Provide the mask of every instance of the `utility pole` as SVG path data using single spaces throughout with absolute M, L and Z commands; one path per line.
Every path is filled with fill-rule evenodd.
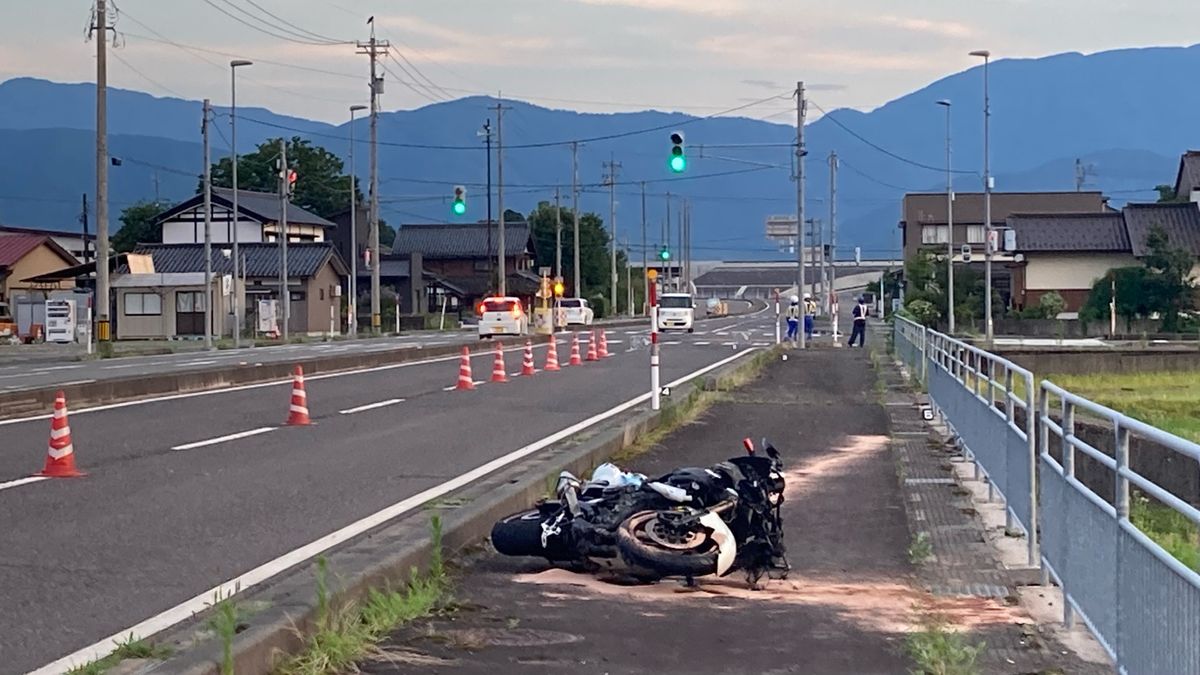
M 236 129 L 236 74 L 237 68 L 251 66 L 252 62 L 240 59 L 230 61 L 231 85 L 231 107 L 230 111 L 231 141 L 232 202 L 229 234 L 232 241 L 232 272 L 234 287 L 232 307 L 234 316 L 234 325 L 233 336 L 235 348 L 240 348 L 245 300 L 244 293 L 245 289 L 244 284 L 245 278 L 244 259 L 239 250 L 239 236 L 238 229 L 240 220 L 239 197 L 240 184 L 238 177 L 238 157 Z M 239 272 L 242 282 L 239 286 Z
M 649 288 L 649 279 L 646 273 L 648 269 L 647 248 L 646 194 L 646 185 L 644 181 L 641 184 L 641 223 L 642 273 L 644 284 L 644 293 L 643 298 L 644 306 L 648 306 Z
M 499 215 L 498 237 L 496 258 L 498 265 L 498 296 L 507 296 L 507 277 L 505 220 L 503 162 L 503 141 L 502 124 L 504 107 L 500 98 L 495 108 L 497 112 L 497 196 Z
M 492 131 L 489 117 L 484 123 L 482 134 L 485 138 L 487 161 L 486 169 L 487 215 L 487 247 L 488 255 L 485 256 L 487 260 L 488 281 L 489 287 L 494 277 L 494 265 L 490 253 L 492 246 L 492 231 L 493 223 L 492 200 Z
M 383 91 L 383 78 L 377 75 L 377 60 L 381 54 L 386 54 L 390 48 L 390 42 L 376 40 L 373 15 L 368 22 L 371 27 L 369 42 L 357 42 L 357 53 L 369 55 L 370 61 L 370 189 L 369 238 L 371 254 L 371 321 L 372 333 L 378 335 L 381 331 L 380 262 L 379 245 L 378 154 L 378 126 L 379 96 Z
M 682 267 L 681 282 L 681 291 L 690 293 L 691 266 L 691 207 L 690 200 L 684 200 L 682 207 L 681 228 Z
M 618 315 L 617 298 L 618 277 L 617 272 L 617 241 L 615 189 L 617 174 L 622 165 L 617 161 L 611 152 L 609 162 L 603 162 L 603 167 L 607 170 L 603 181 L 610 187 L 610 218 L 609 225 L 611 241 L 610 262 L 610 293 L 611 311 L 613 315 Z
M 82 261 L 86 265 L 89 261 L 89 207 L 86 193 L 82 193 L 82 208 L 80 217 L 80 221 L 82 225 L 83 240 Z
M 578 143 L 573 141 L 571 145 L 572 149 L 572 188 L 573 210 L 573 268 L 574 284 L 573 288 L 576 298 L 584 297 L 581 285 L 580 252 L 579 207 L 578 172 Z
M 106 0 L 96 0 L 95 23 L 93 27 L 97 47 L 96 74 L 96 199 L 97 254 L 95 299 L 97 326 L 97 338 L 100 343 L 108 343 L 110 339 L 109 316 L 110 311 L 109 284 L 108 173 L 107 106 L 107 48 L 108 34 Z M 102 347 L 102 355 L 107 347 Z
M 212 328 L 212 261 L 211 238 L 212 211 L 211 190 L 211 168 L 209 127 L 211 112 L 211 104 L 209 99 L 204 99 L 203 104 L 202 122 L 204 201 L 204 214 L 205 300 L 204 315 L 205 327 L 204 340 L 205 348 L 209 350 L 213 349 Z
M 289 341 L 290 295 L 287 252 L 288 254 L 288 221 L 287 216 L 289 185 L 289 169 L 287 161 L 286 139 L 280 138 L 280 153 L 278 179 L 280 206 L 279 238 L 280 246 L 280 279 L 281 289 L 280 293 L 282 317 L 282 338 L 285 343 Z M 374 264 L 374 269 L 378 270 L 378 264 Z
M 359 257 L 357 234 L 357 214 L 358 210 L 354 131 L 355 113 L 367 107 L 362 105 L 353 105 L 349 107 L 350 115 L 350 126 L 349 130 L 350 146 L 349 150 L 350 168 L 350 195 L 351 261 L 348 308 L 349 312 L 348 331 L 351 338 L 357 338 L 358 332 L 358 315 L 357 269 Z
M 562 277 L 562 252 L 561 229 L 562 227 L 560 201 L 560 190 L 556 186 L 555 191 L 555 273 L 556 277 Z
M 816 283 L 818 290 L 816 291 L 819 299 L 827 294 L 826 278 L 827 270 L 824 251 L 824 224 L 820 218 L 816 218 L 809 220 L 812 224 L 812 233 L 810 237 L 815 240 L 813 247 L 819 257 L 818 277 Z M 824 307 L 826 303 L 820 302 L 818 305 Z
M 671 252 L 671 192 L 666 192 L 666 216 L 664 234 L 665 247 L 670 257 L 664 262 L 666 263 L 664 273 L 663 287 L 664 291 L 669 288 L 672 279 L 671 272 L 674 261 L 674 256 Z
M 830 166 L 830 252 L 829 289 L 827 293 L 826 308 L 829 313 L 837 304 L 836 299 L 837 290 L 836 285 L 837 270 L 836 266 L 837 262 L 836 254 L 837 248 L 837 181 L 839 164 L 836 151 L 831 151 L 829 162 Z
M 627 258 L 626 271 L 627 299 L 627 309 L 630 316 L 634 315 L 633 307 L 634 305 L 634 296 L 632 284 L 630 259 L 631 261 L 629 240 L 626 236 L 625 244 L 626 260 Z
M 798 262 L 797 285 L 797 295 L 803 296 L 806 279 L 806 244 L 804 236 L 805 210 L 805 193 L 804 160 L 806 153 L 804 141 L 804 127 L 806 111 L 805 91 L 803 82 L 798 80 L 796 89 L 797 107 L 796 181 L 797 223 L 797 252 Z M 807 348 L 807 338 L 804 330 L 799 330 L 799 346 L 802 350 Z

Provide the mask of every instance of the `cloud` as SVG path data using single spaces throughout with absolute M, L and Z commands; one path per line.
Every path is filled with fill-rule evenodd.
M 746 0 L 575 0 L 576 2 L 589 5 L 625 7 L 646 10 L 671 12 L 687 14 L 724 17 L 745 14 L 753 8 L 754 4 Z
M 952 21 L 939 21 L 921 18 L 905 17 L 890 15 L 880 15 L 872 18 L 872 22 L 913 32 L 937 35 L 952 38 L 968 38 L 975 37 L 977 33 L 974 28 L 964 23 Z
M 777 90 L 782 88 L 782 86 L 770 80 L 756 79 L 744 79 L 739 82 L 748 86 L 771 90 Z
M 848 85 L 836 83 L 816 83 L 812 84 L 807 84 L 805 87 L 811 91 L 839 92 L 849 89 Z
M 781 54 L 795 54 L 790 58 L 795 64 L 808 68 L 818 67 L 823 70 L 878 71 L 899 71 L 936 70 L 944 67 L 944 61 L 933 53 L 920 55 L 897 52 L 875 53 L 863 50 L 813 47 L 802 52 L 796 53 L 796 41 L 795 37 L 782 35 L 766 36 L 759 34 L 736 33 L 709 37 L 696 41 L 694 45 L 695 50 L 723 59 L 725 64 L 770 69 L 776 69 L 788 65 L 779 58 Z

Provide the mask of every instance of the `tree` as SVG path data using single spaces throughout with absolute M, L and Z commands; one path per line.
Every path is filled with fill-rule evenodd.
M 1194 304 L 1193 282 L 1190 275 L 1196 259 L 1185 249 L 1171 245 L 1169 237 L 1161 227 L 1153 227 L 1147 236 L 1146 243 L 1148 251 L 1143 261 L 1149 273 L 1146 291 L 1148 303 L 1162 316 L 1162 329 L 1167 332 L 1177 332 L 1181 312 L 1192 309 Z
M 164 212 L 163 204 L 155 201 L 145 200 L 136 203 L 124 209 L 119 218 L 122 225 L 111 239 L 111 247 L 115 253 L 126 253 L 132 251 L 139 243 L 158 243 L 162 241 L 162 229 L 156 222 L 157 218 Z
M 594 213 L 585 213 L 579 217 L 580 233 L 581 281 L 587 295 L 602 294 L 608 298 L 610 285 L 610 236 L 604 228 L 602 219 Z M 542 201 L 527 219 L 530 224 L 538 263 L 542 265 L 553 265 L 555 260 L 555 217 L 553 204 Z M 570 287 L 574 277 L 573 239 L 574 235 L 573 211 L 560 207 L 562 227 L 562 274 L 568 288 L 567 293 L 574 296 L 578 291 Z M 618 257 L 619 273 L 624 270 L 623 257 Z
M 336 155 L 319 146 L 315 146 L 309 141 L 296 136 L 287 141 L 288 166 L 297 172 L 297 181 L 292 203 L 325 218 L 331 218 L 349 208 L 350 176 L 343 174 L 344 164 Z M 242 189 L 273 193 L 278 191 L 278 174 L 275 164 L 279 156 L 279 138 L 260 143 L 254 152 L 238 157 L 238 182 Z M 212 166 L 212 179 L 214 187 L 232 187 L 231 160 L 227 156 Z M 355 180 L 355 197 L 360 201 L 364 198 Z M 203 190 L 202 178 L 197 193 Z
M 1163 184 L 1155 186 L 1155 189 L 1158 193 L 1158 203 L 1179 203 L 1185 201 L 1177 194 L 1173 185 Z
M 1145 292 L 1149 272 L 1146 267 L 1131 266 L 1113 269 L 1103 277 L 1095 282 L 1080 313 L 1080 318 L 1086 322 L 1101 321 L 1108 322 L 1114 286 L 1116 291 L 1116 314 L 1124 319 L 1127 324 L 1136 318 L 1149 316 L 1153 312 Z

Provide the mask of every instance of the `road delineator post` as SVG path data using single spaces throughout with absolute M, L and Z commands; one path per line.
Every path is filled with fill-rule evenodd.
M 52 415 L 47 457 L 43 470 L 36 475 L 45 477 L 60 478 L 80 477 L 86 474 L 78 470 L 75 464 L 73 444 L 69 425 L 67 408 L 64 391 L 57 391 Z
M 500 343 L 496 343 L 494 354 L 494 364 L 490 382 L 496 383 L 504 383 L 508 381 L 505 365 L 503 348 Z
M 311 425 L 307 403 L 307 399 L 302 368 L 298 365 L 294 367 L 293 378 L 293 385 L 289 410 L 289 415 L 285 425 L 294 426 Z
M 607 347 L 607 339 L 605 329 L 600 329 L 599 338 L 598 356 L 602 359 L 611 356 Z
M 525 346 L 523 357 L 521 376 L 531 376 L 535 374 L 533 350 L 532 342 L 527 340 Z
M 596 333 L 594 330 L 589 333 L 588 347 L 586 360 L 590 362 L 598 360 L 597 343 Z
M 580 353 L 579 335 L 576 331 L 573 335 L 569 363 L 570 366 L 578 366 L 583 364 Z
M 455 390 L 472 390 L 475 388 L 471 370 L 470 353 L 470 349 L 464 345 L 461 351 L 460 365 L 458 378 Z
M 556 343 L 556 336 L 552 334 L 549 337 L 549 346 L 546 359 L 546 363 L 544 369 L 546 371 L 556 371 L 560 370 L 557 354 Z

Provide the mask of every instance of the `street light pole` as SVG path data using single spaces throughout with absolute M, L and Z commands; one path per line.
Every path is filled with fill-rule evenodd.
M 983 74 L 984 78 L 984 148 L 983 152 L 985 203 L 985 307 L 985 340 L 990 344 L 994 339 L 992 298 L 993 286 L 993 230 L 991 214 L 991 203 L 992 181 L 990 174 L 990 109 L 989 78 L 990 52 L 986 50 L 977 50 L 969 55 L 984 58 Z
M 947 205 L 948 238 L 947 245 L 947 272 L 948 276 L 947 289 L 948 333 L 953 335 L 955 331 L 954 279 L 953 204 L 954 200 L 952 170 L 951 119 L 952 102 L 946 98 L 935 103 L 944 107 L 946 112 L 946 128 L 945 149 L 946 153 Z
M 804 128 L 806 112 L 805 90 L 803 82 L 797 82 L 796 90 L 797 104 L 797 118 L 796 175 L 797 243 L 798 270 L 797 279 L 797 295 L 802 297 L 806 283 L 806 245 L 804 233 L 805 217 L 805 194 L 804 159 L 806 152 L 804 140 Z M 802 329 L 799 333 L 799 347 L 803 349 L 807 348 L 807 335 Z
M 350 127 L 349 131 L 350 145 L 350 221 L 351 263 L 348 307 L 349 311 L 349 331 L 351 338 L 356 338 L 358 333 L 357 314 L 357 261 L 359 256 L 357 237 L 357 202 L 354 125 L 356 112 L 367 109 L 366 105 L 354 105 L 349 108 L 350 114 Z
M 235 348 L 240 347 L 242 328 L 242 318 L 244 310 L 242 299 L 243 287 L 239 287 L 238 282 L 240 263 L 238 226 L 240 221 L 238 202 L 239 185 L 238 176 L 238 152 L 236 144 L 236 68 L 253 65 L 249 60 L 234 60 L 230 63 L 231 75 L 231 110 L 230 114 L 231 128 L 231 162 L 232 210 L 229 235 L 232 240 L 233 281 L 234 343 Z

